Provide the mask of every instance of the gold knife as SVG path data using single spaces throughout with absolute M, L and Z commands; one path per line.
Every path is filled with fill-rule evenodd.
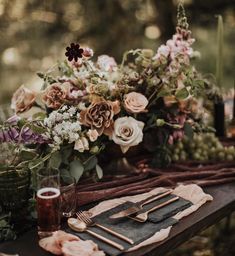
M 118 213 L 112 215 L 108 218 L 114 219 L 123 218 L 123 217 L 127 217 L 136 213 L 137 213 L 142 210 L 143 206 L 149 203 L 162 198 L 172 193 L 174 191 L 171 189 L 163 193 L 155 195 L 153 195 L 147 198 L 136 203 L 130 202 L 127 203 L 132 204 L 128 209 L 121 211 Z

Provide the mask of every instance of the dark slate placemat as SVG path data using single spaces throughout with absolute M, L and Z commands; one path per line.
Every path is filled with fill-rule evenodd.
M 157 223 L 153 223 L 147 220 L 145 223 L 140 223 L 128 218 L 118 219 L 115 220 L 108 217 L 113 214 L 125 209 L 129 207 L 131 203 L 127 202 L 125 203 L 98 215 L 93 218 L 96 222 L 114 230 L 130 238 L 134 241 L 136 245 L 144 241 L 162 229 L 166 228 L 173 225 L 177 223 L 178 221 L 170 217 L 183 209 L 181 208 L 192 205 L 187 201 L 181 198 L 177 201 L 177 205 L 174 205 L 174 203 L 164 207 L 165 208 L 161 216 L 160 214 L 156 215 L 156 211 L 150 214 L 150 218 L 154 218 Z M 86 232 L 82 233 L 78 233 L 69 229 L 65 231 L 67 231 L 77 235 L 81 238 L 85 240 L 92 240 L 98 244 L 99 248 L 109 255 L 115 256 L 121 254 L 121 251 L 97 239 Z M 89 227 L 89 229 L 124 246 L 125 250 L 129 249 L 133 246 L 122 240 L 96 227 Z M 152 208 L 152 207 L 162 202 L 161 198 L 161 202 L 159 200 L 148 205 L 146 205 L 146 209 Z M 171 195 L 163 199 L 165 201 L 175 196 Z
M 179 212 L 184 210 L 189 207 L 192 206 L 192 202 L 191 202 L 180 197 L 179 200 L 176 201 L 151 213 L 148 214 L 148 219 L 151 223 L 152 222 L 156 223 L 173 216 Z M 163 198 L 143 206 L 143 212 L 156 206 L 177 196 L 173 194 L 171 194 Z

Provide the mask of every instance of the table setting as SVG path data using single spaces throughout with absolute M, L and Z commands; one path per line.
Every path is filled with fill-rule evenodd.
M 193 59 L 197 57 L 197 52 L 191 47 L 195 40 L 190 30 L 183 4 L 180 1 L 177 11 L 177 23 L 175 35 L 155 51 L 148 49 L 136 49 L 125 52 L 121 63 L 117 64 L 114 58 L 107 55 L 101 55 L 93 62 L 93 49 L 73 42 L 66 49 L 65 54 L 66 60 L 59 62 L 49 70 L 37 74 L 43 81 L 41 91 L 30 90 L 23 85 L 12 95 L 11 110 L 2 108 L 0 124 L 0 242 L 20 239 L 22 234 L 30 230 L 38 236 L 36 246 L 55 255 L 76 256 L 96 256 L 111 255 L 116 256 L 135 251 L 147 246 L 163 242 L 171 236 L 171 231 L 189 216 L 201 211 L 214 200 L 213 196 L 206 192 L 207 188 L 235 182 L 235 141 L 230 129 L 229 137 L 225 137 L 225 116 L 223 108 L 223 119 L 217 116 L 222 114 L 217 105 L 223 105 L 222 80 L 221 71 L 215 80 L 210 79 L 199 72 L 193 64 Z M 223 49 L 223 19 L 218 15 L 218 48 Z M 222 58 L 220 49 L 218 58 Z
M 204 193 L 199 186 L 193 184 L 191 185 L 181 185 L 172 190 L 159 187 L 147 193 L 134 196 L 123 197 L 113 200 L 108 200 L 104 201 L 87 211 L 80 211 L 76 212 L 74 217 L 68 218 L 65 230 L 66 234 L 71 234 L 83 240 L 88 241 L 92 240 L 102 250 L 109 255 L 119 255 L 124 251 L 128 251 L 135 250 L 143 246 L 164 240 L 168 236 L 173 225 L 175 225 L 184 217 L 199 209 L 202 205 L 208 201 L 214 200 L 209 194 Z M 57 254 L 55 250 L 53 237 L 60 231 L 56 231 L 52 236 L 43 238 L 39 241 L 39 245 L 52 253 Z M 68 236 L 68 240 L 65 239 L 66 242 L 75 239 Z M 71 248 L 77 243 L 73 242 Z M 61 251 L 63 252 L 63 241 Z M 67 247 L 68 250 L 68 242 Z

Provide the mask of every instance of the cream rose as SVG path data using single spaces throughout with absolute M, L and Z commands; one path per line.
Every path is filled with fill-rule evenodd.
M 23 112 L 30 109 L 35 101 L 35 93 L 28 89 L 24 86 L 22 85 L 21 87 L 17 89 L 17 90 L 13 95 L 11 103 L 11 107 L 16 113 Z
M 89 129 L 87 133 L 87 135 L 90 141 L 92 142 L 96 141 L 99 135 L 96 129 Z
M 146 106 L 148 105 L 148 101 L 146 97 L 142 94 L 140 93 L 133 92 L 126 94 L 124 98 L 124 106 L 127 111 L 131 113 L 135 113 L 146 112 Z
M 88 141 L 85 137 L 81 137 L 83 138 L 77 140 L 74 145 L 74 149 L 82 153 L 83 152 L 86 150 L 89 150 L 89 145 Z
M 143 131 L 144 123 L 140 121 L 138 121 L 132 117 L 122 117 L 117 119 L 114 123 L 114 129 L 111 138 L 116 144 L 120 145 L 121 149 L 123 153 L 126 153 L 130 147 L 138 145 L 143 139 Z

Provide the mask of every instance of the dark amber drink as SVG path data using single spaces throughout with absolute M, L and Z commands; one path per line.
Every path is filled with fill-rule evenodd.
M 60 229 L 61 204 L 61 200 L 60 191 L 58 188 L 50 187 L 46 187 L 39 189 L 37 192 L 37 203 L 38 225 L 38 233 L 40 237 L 46 236 L 50 234 L 52 232 Z

